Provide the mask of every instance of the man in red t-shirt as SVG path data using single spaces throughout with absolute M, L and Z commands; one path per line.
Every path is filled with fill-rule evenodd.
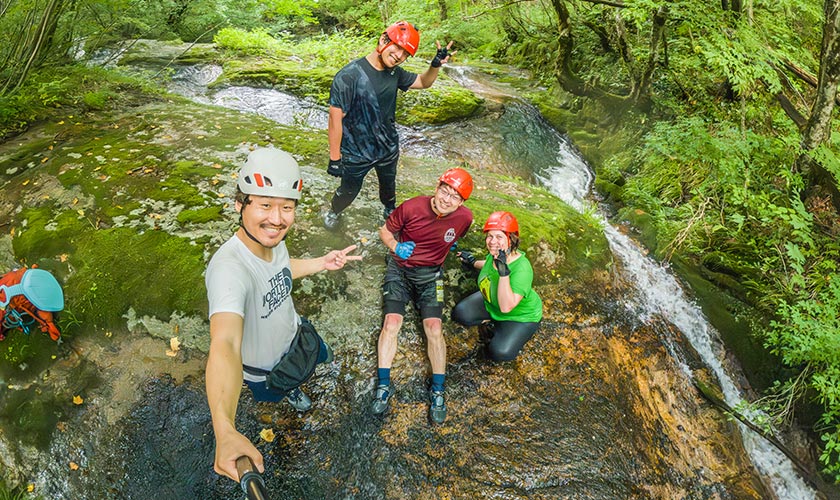
M 442 267 L 448 252 L 455 242 L 466 234 L 473 220 L 472 212 L 463 205 L 473 190 L 472 177 L 463 169 L 453 168 L 443 174 L 433 196 L 419 196 L 405 201 L 389 216 L 380 231 L 380 238 L 390 251 L 383 286 L 383 307 L 385 318 L 378 342 L 378 384 L 371 411 L 377 415 L 385 412 L 393 392 L 390 379 L 390 371 L 397 348 L 397 336 L 403 321 L 406 304 L 411 300 L 420 313 L 427 342 L 427 351 L 432 368 L 432 382 L 429 391 L 430 404 L 429 417 L 433 423 L 442 423 L 446 417 L 444 386 L 446 367 L 446 346 L 442 331 L 443 290 Z

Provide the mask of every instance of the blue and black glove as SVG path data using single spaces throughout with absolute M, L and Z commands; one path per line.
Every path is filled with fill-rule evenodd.
M 416 243 L 412 241 L 403 242 L 397 243 L 394 251 L 395 255 L 401 259 L 406 260 L 412 255 L 416 245 Z
M 341 177 L 343 174 L 344 167 L 341 159 L 335 160 L 330 159 L 327 169 L 328 174 L 337 177 Z
M 494 258 L 494 262 L 496 266 L 499 276 L 501 277 L 510 276 L 510 270 L 507 264 L 507 256 L 505 250 L 499 250 L 497 257 Z
M 437 68 L 442 65 L 442 61 L 448 57 L 448 51 L 446 47 L 442 47 L 437 50 L 437 52 L 435 56 L 430 63 L 432 67 Z
M 461 262 L 462 267 L 467 270 L 475 269 L 474 265 L 476 261 L 475 256 L 469 251 L 463 250 L 459 252 L 458 251 L 457 255 Z

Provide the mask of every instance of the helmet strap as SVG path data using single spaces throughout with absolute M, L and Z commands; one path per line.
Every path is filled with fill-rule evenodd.
M 242 202 L 239 214 L 240 214 L 239 221 L 239 225 L 247 236 L 252 240 L 262 246 L 262 243 L 253 236 L 247 229 L 244 225 L 243 220 L 243 214 L 245 207 L 251 203 L 250 197 L 246 194 L 245 200 Z

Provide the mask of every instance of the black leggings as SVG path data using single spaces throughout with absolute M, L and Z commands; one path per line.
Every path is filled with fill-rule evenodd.
M 486 310 L 483 297 L 480 292 L 475 292 L 461 301 L 453 308 L 451 316 L 454 321 L 465 326 L 476 326 L 487 322 L 490 340 L 487 346 L 487 353 L 489 358 L 494 361 L 509 361 L 515 359 L 526 342 L 532 337 L 539 327 L 539 322 L 494 321 Z
M 375 169 L 379 183 L 379 192 L 380 200 L 385 208 L 394 210 L 396 201 L 396 176 L 399 153 L 393 156 L 370 164 L 358 165 L 345 164 L 340 185 L 335 192 L 331 202 L 331 210 L 337 214 L 341 212 L 351 204 L 360 192 L 365 178 L 371 169 Z

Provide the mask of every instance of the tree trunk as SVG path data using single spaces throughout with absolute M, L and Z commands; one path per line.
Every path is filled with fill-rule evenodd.
M 802 146 L 804 153 L 797 159 L 797 166 L 808 177 L 808 189 L 829 193 L 835 207 L 840 208 L 840 196 L 836 179 L 817 161 L 813 160 L 807 153 L 830 141 L 831 121 L 840 81 L 840 0 L 825 0 L 824 7 L 825 16 L 821 49 L 819 73 L 815 99 L 807 124 L 803 133 Z
M 14 91 L 23 84 L 32 68 L 41 57 L 42 51 L 46 52 L 58 21 L 57 20 L 61 13 L 63 0 L 50 0 L 46 7 L 31 47 L 27 61 L 17 78 L 17 82 L 12 89 Z
M 587 84 L 575 74 L 571 66 L 571 59 L 574 48 L 574 41 L 569 12 L 563 0 L 550 0 L 558 18 L 558 51 L 555 63 L 555 74 L 562 87 L 567 91 L 577 96 L 592 98 L 600 102 L 609 110 L 622 111 L 627 108 L 629 102 L 626 98 L 610 93 L 596 86 Z
M 654 15 L 650 41 L 650 51 L 647 63 L 641 76 L 639 83 L 636 87 L 638 92 L 634 97 L 635 101 L 643 107 L 647 107 L 650 102 L 650 92 L 654 71 L 660 62 L 660 49 L 664 46 L 665 34 L 665 24 L 667 20 L 668 10 L 667 5 L 662 5 Z

